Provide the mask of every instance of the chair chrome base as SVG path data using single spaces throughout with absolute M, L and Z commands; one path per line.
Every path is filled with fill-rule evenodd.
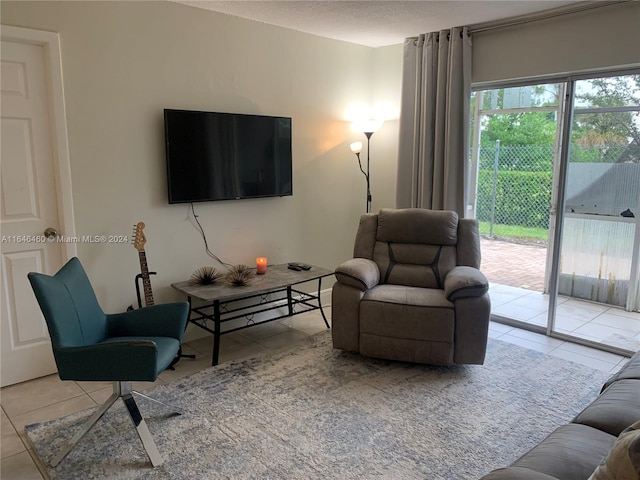
M 140 439 L 151 462 L 154 467 L 161 465 L 163 460 L 156 446 L 144 419 L 141 414 L 132 395 L 134 393 L 154 402 L 164 406 L 169 406 L 165 404 L 140 393 L 133 391 L 131 382 L 114 382 L 112 394 L 85 423 L 69 442 L 66 447 L 51 460 L 50 465 L 55 468 L 70 452 L 117 400 L 118 398 L 122 398 L 133 424 Z

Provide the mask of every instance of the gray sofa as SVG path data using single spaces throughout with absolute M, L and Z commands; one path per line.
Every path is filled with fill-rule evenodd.
M 532 449 L 507 467 L 497 469 L 484 476 L 481 480 L 581 480 L 606 478 L 616 479 L 622 477 L 592 475 L 604 458 L 606 458 L 622 432 L 640 419 L 640 353 L 638 351 L 622 369 L 605 383 L 599 396 L 569 423 L 558 428 Z M 636 453 L 635 462 L 640 462 L 640 440 L 636 440 L 634 448 Z M 635 467 L 640 469 L 640 463 L 634 463 Z
M 477 221 L 459 218 L 455 212 L 420 209 L 382 209 L 379 214 L 366 214 L 361 217 L 354 248 L 354 258 L 343 263 L 334 271 L 337 279 L 332 292 L 332 331 L 334 348 L 358 352 L 366 356 L 427 364 L 482 364 L 485 356 L 490 313 L 488 281 L 480 271 L 480 248 Z

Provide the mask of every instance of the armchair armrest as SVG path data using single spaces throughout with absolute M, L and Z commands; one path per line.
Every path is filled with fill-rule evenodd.
M 446 298 L 451 301 L 454 301 L 461 298 L 475 297 L 479 297 L 483 295 L 488 291 L 489 285 L 488 281 L 484 275 L 476 268 L 465 266 L 456 266 L 447 275 L 444 282 L 444 287 Z
M 77 347 L 59 347 L 54 351 L 60 377 L 63 380 L 90 381 L 155 381 L 158 375 L 157 368 L 158 346 L 152 341 L 131 340 L 133 341 L 117 341 L 101 343 Z
M 189 306 L 187 302 L 176 302 L 172 303 L 160 304 L 120 313 L 107 315 L 108 337 L 133 336 L 158 336 L 175 338 L 181 343 L 189 313 Z
M 365 291 L 377 285 L 380 280 L 380 273 L 377 264 L 371 260 L 363 258 L 355 258 L 347 261 L 338 266 L 335 271 L 335 275 L 339 283 L 351 286 L 360 290 Z

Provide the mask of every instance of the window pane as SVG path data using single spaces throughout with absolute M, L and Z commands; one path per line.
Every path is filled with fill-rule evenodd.
M 582 114 L 575 112 L 571 138 L 570 162 L 583 163 L 631 163 L 640 164 L 640 112 L 586 113 Z
M 554 106 L 558 105 L 558 98 L 559 84 L 544 84 L 542 85 L 536 85 L 497 89 L 482 92 L 483 96 L 482 103 L 482 110 L 494 110 Z
M 626 76 L 609 77 L 583 80 L 576 82 L 575 93 L 575 108 L 619 107 L 632 106 L 640 106 L 640 75 L 624 75 Z

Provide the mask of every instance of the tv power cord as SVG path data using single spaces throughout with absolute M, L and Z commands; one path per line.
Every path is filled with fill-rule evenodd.
M 193 216 L 204 242 L 205 248 L 207 255 L 214 259 L 222 265 L 227 267 L 231 267 L 232 265 L 223 261 L 217 256 L 209 249 L 207 240 L 206 235 L 201 224 L 198 219 L 198 215 L 196 214 L 193 202 L 191 202 L 190 205 Z

